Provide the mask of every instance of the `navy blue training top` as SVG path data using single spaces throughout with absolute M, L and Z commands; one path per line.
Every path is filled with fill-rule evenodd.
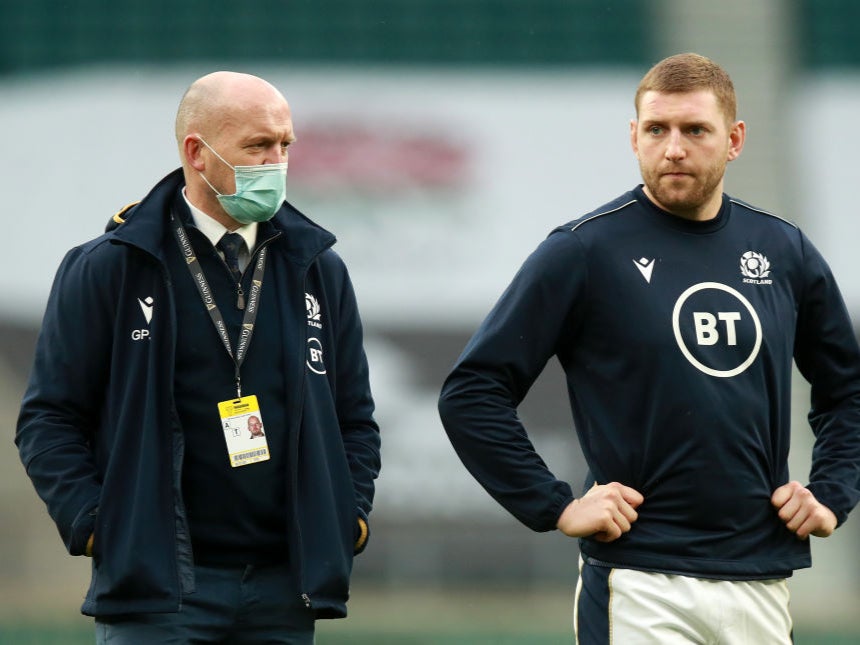
M 825 261 L 795 225 L 724 195 L 719 216 L 706 222 L 687 221 L 658 209 L 638 187 L 596 211 L 556 229 L 528 259 L 467 346 L 443 387 L 439 410 L 448 435 L 465 465 L 498 502 L 534 530 L 551 530 L 572 496 L 569 485 L 555 478 L 533 447 L 515 411 L 548 360 L 555 355 L 564 369 L 577 434 L 591 474 L 586 485 L 616 481 L 637 489 L 645 497 L 631 531 L 612 543 L 581 540 L 583 556 L 608 565 L 728 579 L 782 577 L 810 564 L 809 546 L 787 530 L 769 501 L 774 490 L 789 480 L 787 460 L 790 440 L 792 359 L 812 385 L 811 428 L 817 435 L 808 487 L 843 523 L 860 496 L 860 352 L 842 297 Z

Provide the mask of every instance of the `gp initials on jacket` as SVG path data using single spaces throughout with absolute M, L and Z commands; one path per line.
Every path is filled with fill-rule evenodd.
M 135 341 L 144 340 L 148 340 L 150 337 L 150 332 L 148 328 L 151 322 L 154 310 L 154 299 L 150 295 L 143 298 L 136 298 L 143 318 L 147 326 L 146 328 L 139 328 L 131 330 L 131 339 Z
M 680 295 L 675 304 L 672 317 L 673 331 L 678 347 L 684 356 L 695 368 L 708 375 L 723 378 L 736 376 L 748 368 L 759 354 L 762 340 L 762 329 L 759 317 L 751 303 L 740 292 L 724 284 L 713 282 L 705 282 L 691 286 Z

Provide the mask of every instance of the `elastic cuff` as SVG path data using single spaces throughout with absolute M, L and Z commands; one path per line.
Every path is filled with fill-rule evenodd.
M 369 528 L 367 522 L 362 517 L 358 517 L 357 522 L 359 531 L 354 546 L 354 553 L 357 554 L 361 552 L 366 546 L 369 535 Z
M 94 506 L 88 510 L 81 512 L 72 527 L 66 543 L 66 547 L 70 554 L 75 556 L 86 555 L 95 531 L 96 520 L 98 512 L 98 506 Z

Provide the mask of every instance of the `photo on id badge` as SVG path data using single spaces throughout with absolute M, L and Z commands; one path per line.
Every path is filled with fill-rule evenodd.
M 256 395 L 251 395 L 218 403 L 220 419 L 225 438 L 228 455 L 232 467 L 244 466 L 270 459 L 269 451 L 261 414 Z

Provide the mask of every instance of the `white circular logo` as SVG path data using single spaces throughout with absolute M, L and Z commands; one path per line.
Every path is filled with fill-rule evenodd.
M 752 305 L 741 293 L 723 284 L 712 282 L 706 282 L 692 286 L 682 293 L 675 305 L 672 317 L 673 329 L 676 341 L 682 353 L 692 365 L 706 374 L 717 377 L 732 377 L 741 373 L 750 366 L 759 353 L 762 340 L 762 330 L 760 321 Z M 718 290 L 729 294 L 738 300 L 749 314 L 755 329 L 755 338 L 750 353 L 736 366 L 729 369 L 717 369 L 704 364 L 690 351 L 681 332 L 680 319 L 682 307 L 691 296 L 703 290 Z M 735 322 L 741 318 L 738 312 L 720 312 L 715 316 L 705 311 L 693 315 L 701 317 L 693 321 L 697 326 L 697 337 L 702 345 L 715 345 L 721 333 L 726 336 L 728 344 L 733 345 L 737 343 L 735 332 Z M 720 320 L 723 325 L 722 332 L 718 325 Z
M 326 370 L 323 358 L 323 353 L 321 341 L 313 336 L 308 339 L 308 356 L 306 360 L 307 367 L 316 374 L 325 374 Z

